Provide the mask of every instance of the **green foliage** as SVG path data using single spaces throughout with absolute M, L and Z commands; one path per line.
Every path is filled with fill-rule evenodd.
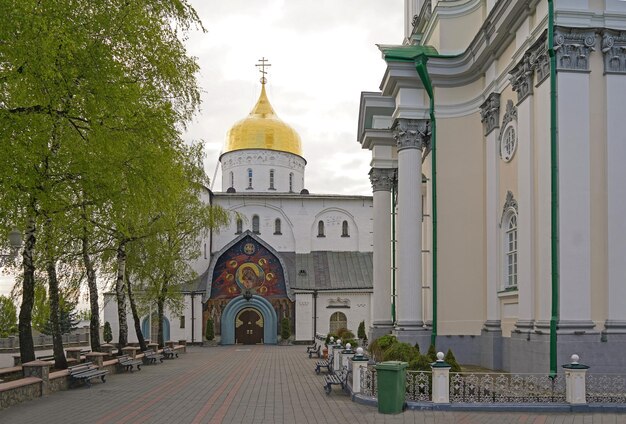
M 420 356 L 419 351 L 413 346 L 408 343 L 395 343 L 384 351 L 383 358 L 384 361 L 402 361 L 408 363 L 416 359 Z
M 91 319 L 91 314 L 92 316 L 91 310 L 87 309 L 81 309 L 83 310 L 79 310 L 76 314 L 76 318 L 79 320 L 88 321 Z
M 415 350 L 416 349 L 419 353 L 420 351 L 419 343 L 416 342 L 414 346 Z
M 461 368 L 456 359 L 451 349 L 448 349 L 448 350 L 443 360 L 451 366 L 450 372 L 461 372 Z
M 214 339 L 214 323 L 213 319 L 209 318 L 206 322 L 206 327 L 205 336 L 208 341 L 210 341 Z
M 40 332 L 44 332 L 50 316 L 50 311 L 46 289 L 44 285 L 39 283 L 35 285 L 34 298 L 34 304 L 32 312 L 32 325 L 34 329 Z
M 112 330 L 109 322 L 107 320 L 104 325 L 103 334 L 103 338 L 106 344 L 111 342 L 113 338 L 112 334 Z
M 7 337 L 16 333 L 17 331 L 17 310 L 12 299 L 6 296 L 0 296 L 0 337 Z
M 365 329 L 365 322 L 363 321 L 361 321 L 358 327 L 357 334 L 359 339 L 363 340 L 367 340 L 367 335 Z
M 427 356 L 430 361 L 431 362 L 435 362 L 437 359 L 437 353 L 435 345 L 431 344 L 430 345 L 427 354 Z
M 342 341 L 342 345 L 345 346 L 346 346 L 346 344 L 350 343 L 351 347 L 351 349 L 356 349 L 356 346 L 357 348 L 359 344 L 359 340 L 358 339 L 350 338 L 348 339 L 341 339 Z
M 76 300 L 69 299 L 65 292 L 61 291 L 60 295 L 59 318 L 60 330 L 61 334 L 66 334 L 78 328 L 77 325 L 79 321 L 75 308 L 77 304 Z M 53 335 L 53 328 L 50 316 L 41 330 L 42 334 Z
M 337 337 L 342 340 L 342 342 L 346 339 L 354 339 L 355 337 L 354 333 L 349 330 L 346 328 L 342 328 L 338 330 L 337 331 Z
M 290 322 L 289 318 L 285 317 L 281 319 L 281 339 L 285 341 L 289 339 L 291 335 Z
M 424 371 L 431 371 L 431 362 L 427 355 L 421 355 L 421 353 L 418 357 L 410 361 L 408 367 L 409 370 Z
M 338 335 L 334 333 L 328 333 L 325 340 L 325 344 L 328 345 L 330 342 L 330 338 L 333 337 L 335 341 L 336 340 L 338 339 Z
M 383 361 L 384 352 L 394 344 L 398 343 L 397 338 L 392 335 L 386 335 L 374 340 L 368 347 L 369 352 L 376 361 Z

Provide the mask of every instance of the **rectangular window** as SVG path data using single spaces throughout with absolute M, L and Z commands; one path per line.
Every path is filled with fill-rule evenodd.
M 186 316 L 182 315 L 180 317 L 180 328 L 183 329 L 185 328 L 185 317 Z

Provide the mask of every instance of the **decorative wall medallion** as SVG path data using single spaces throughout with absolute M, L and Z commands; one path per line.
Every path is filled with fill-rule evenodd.
M 502 128 L 500 132 L 500 156 L 505 162 L 509 162 L 513 157 L 516 150 L 518 137 L 517 132 L 517 109 L 513 104 L 512 100 L 507 100 L 506 111 L 503 119 Z
M 332 298 L 328 299 L 328 303 L 327 308 L 349 308 L 350 306 L 350 299 L 348 298 L 342 298 L 338 297 L 336 298 Z
M 493 92 L 489 95 L 485 101 L 480 107 L 481 117 L 481 122 L 483 123 L 484 135 L 486 136 L 491 133 L 494 129 L 499 128 L 500 95 L 501 94 Z

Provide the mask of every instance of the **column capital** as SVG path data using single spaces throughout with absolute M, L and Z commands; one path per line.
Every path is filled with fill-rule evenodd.
M 395 140 L 396 140 L 398 151 L 406 149 L 417 149 L 421 150 L 430 144 L 430 129 L 429 120 L 421 119 L 415 119 L 397 118 L 392 127 L 392 133 Z
M 601 50 L 603 54 L 604 64 L 604 72 L 608 74 L 626 74 L 626 31 L 617 31 L 604 29 L 601 34 Z
M 395 181 L 395 169 L 391 168 L 371 168 L 369 175 L 372 186 L 373 192 L 380 191 L 391 191 Z
M 510 75 L 509 79 L 513 90 L 517 93 L 518 103 L 519 104 L 529 96 L 533 94 L 533 68 L 530 59 L 530 54 L 527 52 L 514 68 L 510 71 Z
M 557 71 L 577 71 L 590 72 L 589 62 L 589 58 L 591 51 L 595 51 L 596 35 L 594 30 L 556 27 L 554 37 L 557 66 Z
M 500 126 L 499 122 L 500 100 L 500 93 L 492 92 L 483 103 L 480 107 L 481 118 L 481 122 L 483 123 L 484 134 L 485 136 L 489 135 L 492 131 Z

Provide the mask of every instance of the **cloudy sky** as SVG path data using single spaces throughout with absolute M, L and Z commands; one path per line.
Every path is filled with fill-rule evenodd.
M 262 56 L 270 59 L 268 95 L 279 117 L 296 129 L 302 138 L 304 154 L 307 161 L 305 186 L 313 193 L 355 194 L 372 195 L 368 177 L 370 152 L 361 150 L 356 138 L 360 91 L 377 91 L 384 71 L 385 65 L 375 44 L 392 44 L 402 42 L 403 0 L 319 0 L 315 2 L 300 0 L 191 0 L 208 32 L 193 31 L 188 40 L 189 53 L 197 57 L 200 65 L 199 81 L 203 91 L 201 111 L 188 129 L 186 139 L 201 139 L 205 142 L 207 172 L 212 178 L 228 128 L 247 115 L 257 100 L 260 91 L 259 74 L 255 65 Z M 12 277 L 0 274 L 0 294 L 8 294 L 12 285 Z M 214 189 L 221 190 L 221 172 L 217 173 Z
M 268 93 L 271 102 L 279 117 L 297 130 L 301 137 L 307 165 L 305 185 L 313 193 L 358 194 L 372 195 L 368 178 L 370 153 L 361 150 L 356 138 L 360 91 L 377 91 L 386 66 L 375 44 L 389 44 L 402 42 L 403 0 L 319 0 L 314 2 L 299 0 L 191 0 L 207 29 L 207 33 L 194 32 L 189 39 L 189 52 L 200 60 L 200 84 L 203 90 L 202 109 L 187 134 L 188 139 L 204 139 L 207 154 L 206 165 L 208 176 L 213 176 L 227 131 L 234 123 L 247 115 L 257 100 L 260 91 L 259 74 L 255 65 L 260 57 L 270 58 Z M 221 169 L 215 181 L 214 190 L 221 191 Z

